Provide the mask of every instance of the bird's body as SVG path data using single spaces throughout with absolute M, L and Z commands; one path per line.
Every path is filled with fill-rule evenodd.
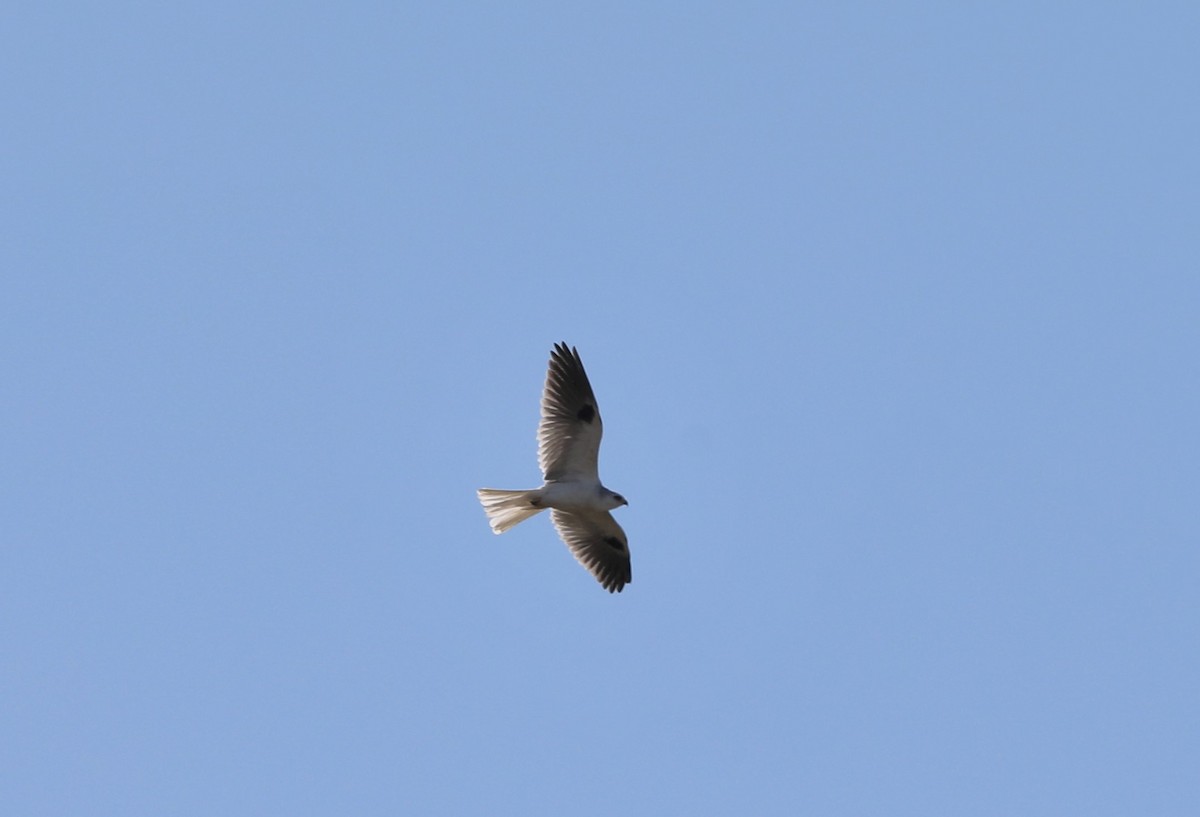
M 620 592 L 632 577 L 626 535 L 608 511 L 629 503 L 620 495 L 603 486 L 598 476 L 598 454 L 603 428 L 595 398 L 577 351 L 557 343 L 552 351 L 542 402 L 542 415 L 538 430 L 539 458 L 545 481 L 541 488 L 524 491 L 481 489 L 477 492 L 494 532 L 500 534 L 543 510 L 550 509 L 555 527 L 579 562 L 610 592 Z
M 558 482 L 548 482 L 542 487 L 540 501 L 543 507 L 561 510 L 565 512 L 582 513 L 612 510 L 626 503 L 618 495 L 601 485 L 598 479 L 591 482 L 580 481 Z

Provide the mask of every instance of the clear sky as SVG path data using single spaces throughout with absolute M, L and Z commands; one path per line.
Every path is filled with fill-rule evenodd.
M 1089 815 L 1200 814 L 1200 7 L 1193 3 L 208 3 L 10 3 L 0 35 L 0 343 L 0 813 L 8 815 Z M 631 501 L 615 513 L 630 537 L 634 583 L 611 596 L 575 563 L 543 514 L 499 538 L 490 533 L 474 489 L 536 487 L 535 426 L 548 352 L 561 339 L 579 347 L 605 416 L 601 477 Z

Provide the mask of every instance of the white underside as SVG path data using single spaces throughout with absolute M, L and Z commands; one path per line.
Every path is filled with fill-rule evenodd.
M 598 481 L 585 482 L 573 481 L 569 482 L 551 482 L 538 489 L 519 491 L 492 489 L 478 489 L 477 494 L 484 508 L 493 532 L 499 535 L 545 509 L 555 509 L 571 513 L 586 514 L 610 510 L 615 505 L 603 495 Z
M 609 510 L 613 505 L 603 502 L 600 483 L 596 481 L 585 482 L 573 481 L 571 482 L 554 482 L 545 484 L 541 490 L 541 503 L 543 507 L 552 508 L 569 512 L 592 512 Z

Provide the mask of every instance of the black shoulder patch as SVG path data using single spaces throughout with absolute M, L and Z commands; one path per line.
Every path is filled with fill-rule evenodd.
M 625 546 L 621 541 L 615 537 L 609 536 L 611 537 L 605 537 L 603 541 L 608 545 L 618 551 L 625 551 Z
M 591 423 L 595 416 L 595 407 L 589 404 L 585 404 L 577 413 L 577 418 L 587 423 Z

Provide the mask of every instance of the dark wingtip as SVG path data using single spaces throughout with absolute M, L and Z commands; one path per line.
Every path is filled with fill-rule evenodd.
M 579 355 L 576 347 L 569 345 L 566 341 L 554 343 L 553 352 L 562 357 L 579 359 Z
M 551 354 L 551 361 L 557 360 L 564 365 L 569 365 L 573 362 L 581 362 L 577 351 L 574 347 L 570 347 L 566 342 L 559 342 L 554 344 Z

